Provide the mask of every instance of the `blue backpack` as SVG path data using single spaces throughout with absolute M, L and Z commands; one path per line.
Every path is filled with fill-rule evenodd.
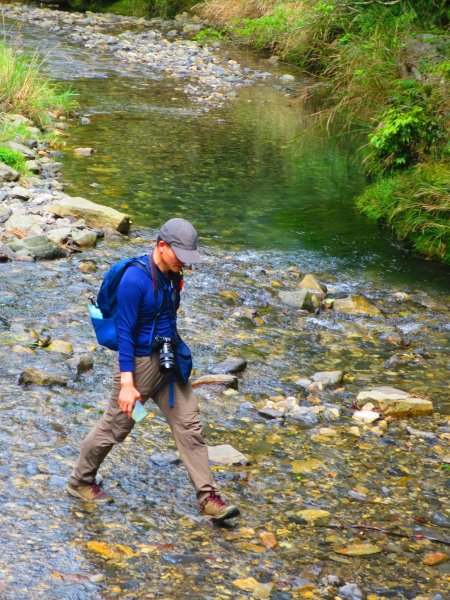
M 99 344 L 113 350 L 118 350 L 118 344 L 116 324 L 117 318 L 117 293 L 120 282 L 126 270 L 133 264 L 144 271 L 151 281 L 153 280 L 149 259 L 146 255 L 133 258 L 127 258 L 112 266 L 105 275 L 95 302 L 92 297 L 89 307 L 89 311 L 93 327 Z M 157 304 L 157 289 L 154 285 L 155 297 L 155 304 Z M 162 300 L 158 308 L 158 314 L 161 308 Z

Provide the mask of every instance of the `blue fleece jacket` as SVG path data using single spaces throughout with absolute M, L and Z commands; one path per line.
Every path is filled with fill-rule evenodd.
M 176 337 L 176 317 L 171 298 L 171 286 L 170 281 L 157 267 L 158 281 L 158 300 L 156 305 L 152 282 L 149 277 L 139 268 L 132 265 L 125 272 L 118 287 L 117 296 L 117 323 L 119 364 L 121 372 L 134 372 L 134 357 L 151 355 L 151 335 L 154 321 L 161 299 L 161 292 L 164 296 L 161 312 L 158 319 L 155 334 L 165 337 Z

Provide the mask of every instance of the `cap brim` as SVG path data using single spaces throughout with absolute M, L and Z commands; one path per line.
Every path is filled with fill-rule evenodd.
M 188 250 L 172 245 L 171 246 L 177 258 L 182 262 L 186 264 L 193 264 L 201 262 L 202 258 L 198 250 Z

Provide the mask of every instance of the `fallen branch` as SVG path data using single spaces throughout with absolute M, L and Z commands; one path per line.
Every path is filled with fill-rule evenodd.
M 396 537 L 404 538 L 414 540 L 427 540 L 434 543 L 438 543 L 450 546 L 450 541 L 440 539 L 430 536 L 423 534 L 411 534 L 395 532 L 390 530 L 386 530 L 375 526 L 362 525 L 358 524 L 342 525 L 333 525 L 330 524 L 322 526 L 325 528 L 340 529 L 355 529 L 365 531 L 370 531 Z

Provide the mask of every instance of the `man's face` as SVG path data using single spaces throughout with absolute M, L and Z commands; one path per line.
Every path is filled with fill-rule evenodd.
M 163 241 L 160 241 L 158 245 L 161 254 L 161 258 L 166 267 L 172 272 L 177 273 L 181 270 L 184 265 L 184 263 L 178 259 L 170 245 Z

